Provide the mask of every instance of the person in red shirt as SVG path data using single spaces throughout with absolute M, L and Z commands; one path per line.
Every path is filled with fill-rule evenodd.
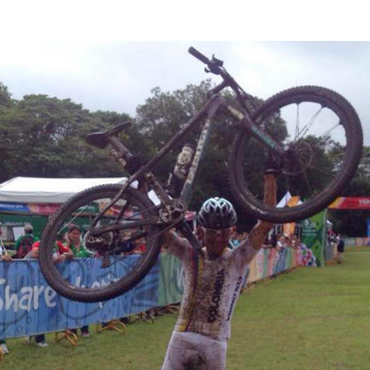
M 56 253 L 54 255 L 54 259 L 55 263 L 58 263 L 63 262 L 68 258 L 73 258 L 73 252 L 65 245 L 59 241 L 56 241 L 55 244 L 56 249 Z M 37 241 L 33 243 L 32 248 L 32 258 L 36 258 L 37 259 L 39 255 L 39 250 L 41 241 Z

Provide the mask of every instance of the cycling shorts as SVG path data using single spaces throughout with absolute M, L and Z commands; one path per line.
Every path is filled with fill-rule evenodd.
M 169 344 L 162 369 L 163 370 L 224 370 L 226 367 L 226 360 L 227 342 L 213 339 L 193 332 L 180 332 L 174 331 Z

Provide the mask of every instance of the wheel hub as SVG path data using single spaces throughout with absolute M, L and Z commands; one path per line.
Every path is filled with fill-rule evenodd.
M 281 172 L 287 175 L 291 176 L 295 176 L 306 171 L 306 170 L 311 164 L 313 155 L 313 151 L 311 147 L 308 142 L 302 141 L 297 141 L 289 144 L 287 149 L 282 159 L 282 163 Z

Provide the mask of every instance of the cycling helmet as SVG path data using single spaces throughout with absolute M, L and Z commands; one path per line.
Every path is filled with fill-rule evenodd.
M 206 228 L 217 229 L 225 229 L 230 227 L 237 222 L 237 216 L 233 206 L 229 201 L 223 198 L 215 197 L 209 199 L 203 203 L 198 215 L 198 221 L 200 225 Z

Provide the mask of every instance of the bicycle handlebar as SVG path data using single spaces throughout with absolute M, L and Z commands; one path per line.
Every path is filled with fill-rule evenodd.
M 208 65 L 210 62 L 210 60 L 204 55 L 193 47 L 190 47 L 188 50 L 191 55 L 192 55 L 203 63 Z
M 235 92 L 241 101 L 243 100 L 242 96 L 247 97 L 251 100 L 253 100 L 253 98 L 243 90 L 230 74 L 226 70 L 223 66 L 223 61 L 218 59 L 213 56 L 212 59 L 207 58 L 207 57 L 193 47 L 190 47 L 188 50 L 189 53 L 202 62 L 207 65 L 206 72 L 210 72 L 214 74 L 219 75 L 223 78 L 224 82 L 216 87 L 215 89 L 211 90 L 213 93 L 221 91 L 224 87 L 230 86 Z

